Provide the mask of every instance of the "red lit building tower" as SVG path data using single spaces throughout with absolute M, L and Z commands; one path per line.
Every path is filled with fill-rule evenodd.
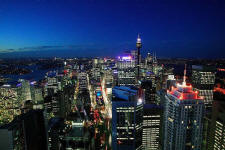
M 192 85 L 187 85 L 185 79 L 186 69 L 184 75 L 184 79 L 182 84 L 177 84 L 177 88 L 172 88 L 170 92 L 168 89 L 166 96 L 165 94 L 165 99 L 166 103 L 164 113 L 164 139 L 163 150 L 185 150 L 189 149 L 196 150 L 201 150 L 202 138 L 203 119 L 204 113 L 204 102 L 202 97 L 198 96 L 198 92 L 192 90 Z

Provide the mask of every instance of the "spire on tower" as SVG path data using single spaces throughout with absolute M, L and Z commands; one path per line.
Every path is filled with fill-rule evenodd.
M 183 80 L 183 85 L 186 85 L 186 63 L 185 65 L 184 73 Z

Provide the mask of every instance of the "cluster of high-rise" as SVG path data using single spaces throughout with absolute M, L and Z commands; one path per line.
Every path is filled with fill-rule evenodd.
M 112 149 L 118 150 L 121 149 L 132 149 L 136 150 L 143 149 L 149 150 L 147 149 L 159 149 L 161 144 L 160 137 L 161 121 L 162 111 L 162 107 L 156 104 L 156 77 L 159 77 L 159 71 L 155 72 L 156 68 L 160 68 L 157 63 L 156 58 L 148 53 L 147 59 L 142 59 L 140 51 L 142 45 L 140 36 L 138 35 L 136 44 L 137 50 L 133 50 L 129 52 L 126 51 L 122 56 L 119 56 L 116 65 L 114 72 L 116 74 L 115 79 L 118 82 L 115 82 L 115 86 L 112 91 Z
M 31 101 L 35 108 L 42 108 L 43 106 L 43 101 L 42 90 L 40 86 L 34 81 L 28 81 L 22 79 L 17 82 L 15 82 L 8 84 L 4 84 L 1 86 L 0 87 L 0 110 L 1 114 L 0 119 L 0 124 L 7 123 L 11 122 L 14 118 L 15 116 L 20 115 L 23 111 L 24 106 L 27 101 Z
M 149 53 L 145 59 L 141 59 L 140 53 L 141 43 L 140 37 L 138 35 L 137 44 L 137 49 L 118 57 L 116 69 L 116 78 L 117 82 L 115 82 L 117 86 L 113 88 L 112 99 L 112 112 L 113 110 L 112 127 L 113 149 L 147 149 L 151 150 L 155 149 L 172 150 L 182 150 L 193 149 L 197 150 L 206 149 L 223 149 L 224 124 L 217 109 L 222 113 L 217 103 L 221 103 L 215 101 L 216 97 L 214 88 L 216 75 L 215 70 L 211 67 L 199 66 L 193 65 L 191 69 L 191 76 L 189 75 L 190 79 L 186 83 L 186 66 L 183 79 L 176 79 L 172 69 L 167 69 L 157 63 L 157 59 Z M 143 116 L 137 116 L 136 108 L 140 108 Z M 142 132 L 141 138 L 136 134 L 131 133 L 138 129 L 138 133 Z M 132 127 L 130 120 L 136 120 L 136 127 Z M 137 137 L 136 142 L 131 141 L 135 136 Z M 141 99 L 141 106 L 137 107 Z M 142 140 L 141 144 L 137 142 L 141 139 Z M 141 121 L 140 125 L 137 123 Z
M 212 67 L 189 64 L 180 70 L 178 75 L 175 71 L 176 67 L 166 64 L 162 64 L 161 59 L 157 60 L 155 53 L 148 53 L 146 57 L 141 56 L 142 41 L 138 34 L 135 50 L 128 50 L 115 58 L 102 58 L 60 59 L 62 66 L 59 70 L 47 72 L 42 80 L 29 80 L 21 79 L 14 83 L 5 83 L 0 86 L 0 140 L 0 149 L 41 149 L 45 150 L 66 149 L 78 149 L 97 150 L 101 149 L 114 150 L 220 150 L 225 149 L 225 119 L 224 102 L 225 97 L 224 68 L 219 68 L 215 69 Z

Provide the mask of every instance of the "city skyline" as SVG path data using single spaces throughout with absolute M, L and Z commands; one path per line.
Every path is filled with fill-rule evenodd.
M 176 0 L 78 0 L 0 0 L 0 150 L 79 150 L 218 150 L 225 150 L 225 28 L 225 0 L 180 1 Z
M 156 52 L 157 56 L 162 57 L 206 58 L 223 58 L 225 46 L 224 42 L 225 36 L 225 12 L 225 3 L 221 1 L 178 2 L 174 1 L 166 2 L 147 1 L 143 0 L 139 1 L 98 1 L 92 0 L 82 1 L 60 1 L 38 0 L 29 1 L 25 0 L 19 1 L 6 1 L 2 0 L 0 8 L 1 13 L 0 36 L 0 58 L 15 57 L 56 57 L 64 55 L 64 57 L 77 57 L 116 56 L 125 50 L 131 50 L 135 49 L 135 41 L 138 33 L 141 35 L 143 46 L 141 54 L 145 55 L 149 52 Z

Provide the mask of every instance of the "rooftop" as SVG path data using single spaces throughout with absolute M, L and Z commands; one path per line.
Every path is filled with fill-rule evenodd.
M 186 82 L 181 83 L 183 84 L 177 84 L 177 87 L 176 88 L 174 87 L 173 86 L 171 91 L 168 90 L 167 93 L 168 94 L 172 95 L 181 100 L 188 100 L 193 99 L 202 100 L 203 98 L 204 97 L 200 97 L 198 94 L 198 91 L 193 91 L 192 87 L 193 86 L 189 84 L 188 86 L 186 83 Z
M 113 97 L 114 97 L 113 99 L 124 101 L 124 100 L 127 101 L 131 100 L 131 97 L 137 96 L 138 94 L 138 88 L 137 88 L 133 86 L 115 86 L 113 89 L 112 94 L 113 92 Z

